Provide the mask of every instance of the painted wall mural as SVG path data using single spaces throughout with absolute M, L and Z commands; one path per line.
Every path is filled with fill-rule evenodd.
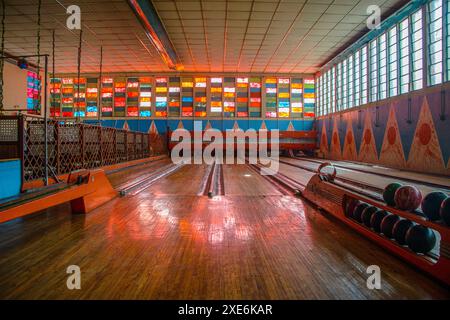
M 422 94 L 415 95 L 409 98 L 404 96 L 397 99 L 392 99 L 385 104 L 371 105 L 367 107 L 343 112 L 332 117 L 328 116 L 319 118 L 317 122 L 319 152 L 325 158 L 338 160 L 361 161 L 396 168 L 420 172 L 450 175 L 450 89 L 443 90 L 435 89 Z

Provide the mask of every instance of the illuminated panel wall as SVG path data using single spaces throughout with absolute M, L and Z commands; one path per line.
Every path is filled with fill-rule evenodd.
M 265 101 L 266 107 L 266 117 L 269 118 L 276 118 L 277 116 L 277 79 L 275 78 L 266 78 L 265 81 L 265 93 L 266 103 Z
M 211 77 L 210 92 L 211 93 L 210 100 L 210 112 L 211 116 L 222 116 L 222 78 L 220 77 L 213 77 L 212 79 Z
M 62 116 L 65 117 L 73 117 L 74 115 L 74 87 L 73 83 L 74 79 L 72 78 L 62 78 Z
M 261 117 L 262 96 L 261 89 L 261 78 L 257 77 L 253 77 L 249 79 L 250 83 L 250 97 L 249 112 L 250 110 L 249 116 L 252 117 Z
M 207 115 L 207 78 L 205 77 L 197 77 L 193 80 L 195 80 L 195 95 L 194 99 L 195 113 L 195 117 L 206 117 Z
M 193 108 L 193 88 L 194 84 L 193 79 L 192 77 L 183 77 L 182 80 L 181 85 L 182 89 L 181 104 L 181 108 L 182 116 L 185 117 L 192 117 L 194 113 Z
M 118 77 L 120 78 L 115 78 L 114 85 L 114 116 L 121 117 L 125 116 L 126 114 L 125 110 L 126 108 L 126 78 L 122 77 Z
M 303 80 L 300 78 L 292 78 L 291 81 L 291 117 L 299 118 L 302 117 L 303 109 Z
M 168 78 L 166 77 L 159 77 L 155 79 L 156 84 L 155 89 L 155 116 L 158 117 L 166 117 L 167 115 L 167 109 L 168 105 L 167 100 L 167 84 Z
M 39 79 L 37 74 L 33 72 L 29 71 L 27 73 L 27 109 L 30 113 L 34 113 L 37 111 L 35 110 L 40 110 L 39 101 L 40 83 L 40 79 Z
M 308 79 L 305 79 L 304 82 L 304 115 L 303 113 L 304 118 L 314 118 L 315 114 L 314 112 L 315 108 L 315 80 L 312 78 Z
M 278 117 L 282 118 L 287 117 L 289 117 L 290 105 L 290 79 L 288 78 L 278 78 Z
M 101 108 L 102 116 L 105 117 L 112 117 L 113 115 L 113 78 L 105 77 L 103 79 L 102 77 L 101 99 Z
M 136 117 L 140 114 L 138 114 L 139 104 L 139 79 L 137 78 L 128 78 L 127 81 L 127 97 L 126 104 L 127 116 L 132 117 Z
M 140 83 L 139 104 L 139 115 L 142 117 L 149 117 L 151 116 L 152 96 L 152 79 L 147 77 L 142 77 L 139 79 Z
M 96 78 L 87 78 L 86 83 L 86 116 L 89 117 L 97 117 L 98 115 L 98 79 Z
M 169 77 L 169 87 L 168 91 L 169 101 L 168 105 L 169 109 L 169 116 L 173 117 L 177 117 L 180 116 L 180 96 L 181 92 L 180 85 L 180 77 Z
M 85 117 L 86 115 L 86 78 L 75 78 L 73 79 L 74 85 L 74 116 L 77 117 Z
M 260 117 L 271 118 L 310 118 L 314 117 L 315 97 L 315 78 L 266 77 L 191 77 L 167 76 L 154 78 L 148 77 L 115 77 L 104 77 L 100 86 L 97 78 L 81 78 L 80 89 L 80 97 L 76 98 L 76 78 L 61 78 L 51 79 L 50 89 L 51 115 L 57 117 L 77 117 L 76 110 L 80 110 L 79 116 L 97 117 L 100 104 L 103 117 L 204 117 L 208 116 L 230 118 Z M 28 91 L 31 96 L 33 81 L 30 81 Z M 262 113 L 263 102 L 265 106 L 265 114 Z M 33 107 L 30 101 L 29 108 Z
M 249 92 L 248 93 L 249 89 L 248 83 L 249 85 L 249 79 L 247 78 L 237 78 L 236 81 L 236 89 L 237 91 L 236 96 L 236 100 L 237 116 L 240 117 L 248 117 L 249 112 L 248 114 Z
M 60 117 L 61 115 L 61 79 L 59 78 L 51 78 L 50 81 L 50 116 L 55 117 Z
M 224 101 L 223 108 L 223 116 L 226 118 L 235 117 L 235 110 L 236 104 L 235 100 L 236 94 L 236 89 L 235 78 L 233 77 L 224 77 L 223 92 Z

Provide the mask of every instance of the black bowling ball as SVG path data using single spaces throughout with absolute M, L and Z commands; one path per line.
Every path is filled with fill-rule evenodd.
M 370 228 L 371 226 L 371 218 L 373 214 L 379 210 L 378 208 L 374 206 L 371 206 L 363 210 L 361 217 L 363 224 Z
M 395 223 L 400 220 L 399 216 L 392 214 L 387 216 L 382 220 L 381 225 L 381 231 L 385 236 L 389 238 L 393 238 L 393 233 L 392 233 Z
M 365 203 L 360 203 L 362 204 L 357 205 L 353 213 L 353 219 L 361 223 L 362 221 L 362 213 L 365 209 L 369 207 L 369 204 Z
M 389 214 L 387 211 L 383 210 L 378 210 L 380 211 L 376 211 L 372 216 L 370 222 L 371 228 L 375 231 L 379 233 L 381 232 L 381 223 L 384 218 Z
M 417 253 L 422 253 L 424 254 L 430 251 L 435 247 L 436 241 L 436 236 L 433 230 L 427 227 L 420 225 L 416 225 L 409 229 L 406 235 L 406 242 L 411 250 Z
M 353 213 L 355 209 L 358 205 L 362 203 L 360 200 L 355 199 L 351 198 L 353 199 L 349 199 L 346 203 L 345 211 L 345 215 L 348 217 L 353 217 Z
M 403 245 L 407 244 L 406 243 L 406 235 L 410 228 L 414 226 L 414 223 L 411 221 L 406 219 L 402 219 L 398 221 L 397 221 L 394 226 L 392 231 L 394 239 L 400 244 Z

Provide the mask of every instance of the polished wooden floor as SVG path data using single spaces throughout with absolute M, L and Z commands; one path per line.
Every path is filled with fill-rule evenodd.
M 300 199 L 285 195 L 266 180 L 244 165 L 223 165 L 224 195 L 211 199 L 201 195 L 201 184 L 207 173 L 207 165 L 188 165 L 138 194 L 117 199 L 87 215 L 70 215 L 68 206 L 60 206 L 43 213 L 16 220 L 0 225 L 0 298 L 39 299 L 299 299 L 414 299 L 449 298 L 448 290 L 378 247 L 330 217 L 311 208 Z M 366 267 L 374 264 L 379 265 L 382 273 L 382 290 L 371 290 L 366 287 Z M 81 290 L 68 290 L 66 286 L 66 267 L 77 264 L 81 269 Z M 111 175 L 111 179 L 115 185 L 154 169 L 154 164 Z

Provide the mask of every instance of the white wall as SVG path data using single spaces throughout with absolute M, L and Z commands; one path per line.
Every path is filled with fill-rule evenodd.
M 3 79 L 4 83 L 3 94 L 4 95 L 3 100 L 4 109 L 5 111 L 17 109 L 26 109 L 27 103 L 27 70 L 20 69 L 17 65 L 12 64 L 5 60 L 4 67 Z
M 4 72 L 3 76 L 4 84 L 3 92 L 4 98 L 3 102 L 5 114 L 17 114 L 17 110 L 25 110 L 27 107 L 27 76 L 28 70 L 24 69 L 20 69 L 17 65 L 7 61 L 4 62 Z M 44 82 L 42 82 L 41 97 L 43 102 L 44 94 Z M 47 96 L 48 102 L 50 95 L 50 88 L 46 91 L 48 92 Z M 42 106 L 41 115 L 44 114 L 43 110 L 44 106 L 42 101 Z M 41 71 L 41 77 L 44 78 L 44 72 Z M 49 76 L 48 78 L 48 87 L 50 87 Z M 50 106 L 47 107 L 50 111 Z

